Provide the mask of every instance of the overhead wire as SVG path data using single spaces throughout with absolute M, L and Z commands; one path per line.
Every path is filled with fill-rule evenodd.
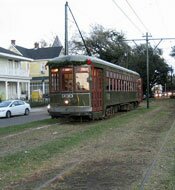
M 158 14 L 161 22 L 161 25 L 164 26 L 161 31 L 163 31 L 163 33 L 167 36 L 169 36 L 169 30 L 167 30 L 168 28 L 167 23 L 165 21 L 165 17 L 164 17 L 162 8 L 158 0 L 154 0 L 155 5 L 157 9 Z M 162 48 L 169 50 L 171 53 L 172 49 L 170 49 L 174 46 L 174 42 L 171 41 L 173 40 L 168 40 L 170 41 L 163 44 L 165 44 L 165 47 Z M 168 44 L 169 43 L 169 46 Z
M 137 26 L 125 12 L 116 2 L 115 0 L 112 0 L 115 5 L 125 16 L 136 29 L 143 34 L 142 30 Z M 149 29 L 146 26 L 143 22 L 142 20 L 136 12 L 133 7 L 129 2 L 128 0 L 125 0 L 127 4 L 130 8 L 134 14 L 137 18 L 144 28 L 145 30 L 146 28 L 147 33 L 150 33 Z M 162 41 L 163 40 L 170 40 L 170 45 L 172 42 L 171 40 L 174 40 L 175 38 L 158 38 L 160 39 L 149 39 L 149 41 L 152 40 L 154 43 L 155 49 L 157 48 Z M 155 43 L 155 40 L 159 40 L 158 44 Z M 164 23 L 164 20 L 162 19 L 162 23 Z M 158 4 L 157 1 L 158 0 L 155 0 L 157 4 Z M 135 41 L 133 40 L 127 40 L 130 41 Z M 161 9 L 160 12 L 162 13 Z M 162 17 L 162 14 L 160 14 L 161 16 Z M 158 10 L 158 7 L 157 8 Z M 159 8 L 160 10 L 160 7 Z
M 150 29 L 149 31 L 148 27 L 146 27 L 146 26 L 143 22 L 142 20 L 138 15 L 134 9 L 128 1 L 129 0 L 125 0 L 128 5 L 136 17 L 145 29 L 147 33 L 148 32 L 150 34 L 151 34 Z M 157 46 L 157 45 L 153 39 L 154 45 L 156 48 Z M 151 38 L 151 35 L 150 36 Z
M 125 0 L 128 5 L 137 18 L 145 29 L 146 31 L 150 33 L 148 28 L 147 28 L 143 22 L 134 9 L 128 1 L 129 0 Z
M 133 7 L 128 1 L 129 0 L 125 0 L 128 5 L 139 21 L 148 33 L 151 34 L 151 33 L 148 28 L 148 26 L 147 28 L 145 24 L 144 24 L 142 20 L 136 12 Z M 155 41 L 156 40 L 153 40 L 155 48 L 156 49 L 162 40 L 157 44 Z M 151 36 L 150 35 L 150 37 L 151 37 Z
M 116 2 L 115 0 L 112 0 L 115 5 L 125 16 L 130 22 L 139 32 L 143 34 L 143 31 L 134 23 L 124 11 Z

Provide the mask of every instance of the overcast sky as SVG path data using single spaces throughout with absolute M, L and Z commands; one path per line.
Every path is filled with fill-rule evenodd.
M 101 0 L 69 0 L 68 2 L 81 30 L 85 32 L 89 31 L 92 25 L 99 24 L 107 28 L 111 28 L 117 30 L 118 32 L 122 31 L 128 39 L 139 39 L 148 32 L 152 34 L 152 38 L 175 38 L 175 29 L 174 25 L 175 11 L 174 9 L 175 5 L 175 0 Z M 44 39 L 49 42 L 53 39 L 53 36 L 58 35 L 63 45 L 64 45 L 64 11 L 66 0 L 0 0 L 0 47 L 8 48 L 12 39 L 16 40 L 16 44 L 28 48 L 33 48 L 34 43 Z M 172 46 L 175 46 L 175 40 L 163 40 L 158 47 L 163 48 L 164 56 L 170 65 L 172 64 L 175 68 L 175 61 L 168 56 Z M 69 34 L 78 33 L 71 17 L 69 13 Z M 155 45 L 160 41 L 153 41 L 152 44 Z

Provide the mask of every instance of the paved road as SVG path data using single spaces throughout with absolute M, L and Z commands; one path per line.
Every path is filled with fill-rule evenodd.
M 12 126 L 15 125 L 24 124 L 28 123 L 32 121 L 42 120 L 45 119 L 50 118 L 49 113 L 48 115 L 47 108 L 45 107 L 41 107 L 43 108 L 32 108 L 31 113 L 27 116 L 17 116 L 9 118 L 0 118 L 0 127 Z

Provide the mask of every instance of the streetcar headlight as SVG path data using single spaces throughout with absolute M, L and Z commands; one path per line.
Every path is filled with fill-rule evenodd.
M 47 108 L 49 111 L 50 107 L 50 104 L 48 104 Z
M 50 104 L 48 104 L 47 108 L 48 114 L 50 111 L 50 107 L 51 109 Z
M 69 104 L 69 100 L 64 100 L 64 102 L 67 106 Z

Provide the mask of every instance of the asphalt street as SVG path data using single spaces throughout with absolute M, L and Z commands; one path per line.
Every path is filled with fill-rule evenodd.
M 41 107 L 39 108 L 32 108 L 32 109 L 29 115 L 25 116 L 25 115 L 10 117 L 12 118 L 0 118 L 0 127 L 4 127 L 17 125 L 29 123 L 29 122 L 41 120 L 50 118 L 50 117 L 47 111 L 47 107 Z

